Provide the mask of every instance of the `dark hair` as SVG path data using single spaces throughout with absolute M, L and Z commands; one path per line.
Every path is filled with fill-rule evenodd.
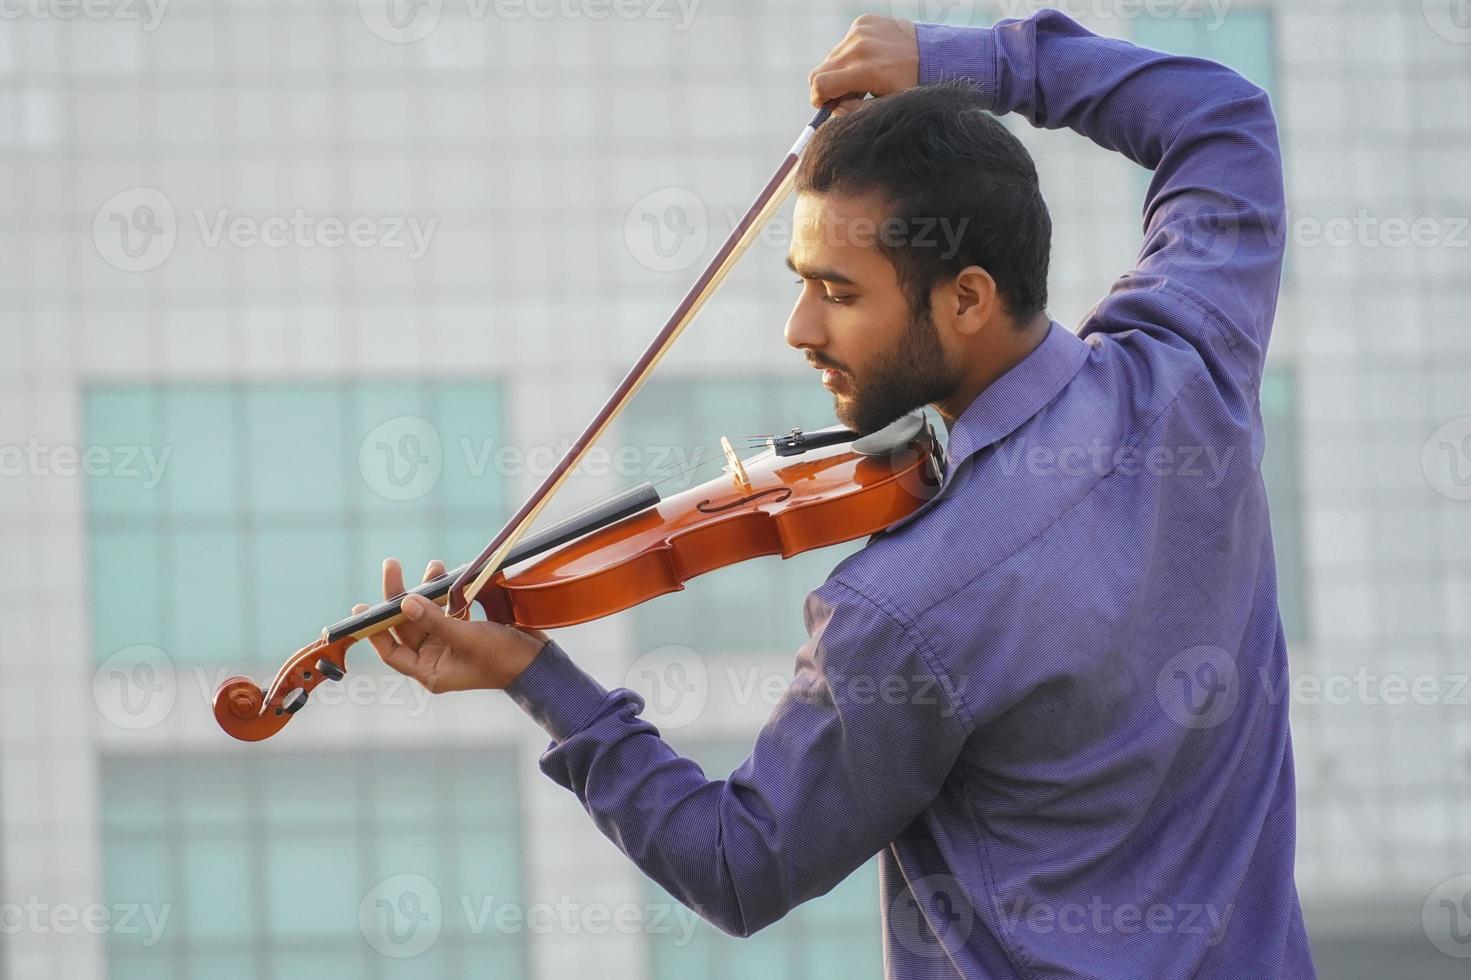
M 918 87 L 867 102 L 860 110 L 824 123 L 813 138 L 800 165 L 796 185 L 798 192 L 847 195 L 877 193 L 888 202 L 891 223 L 897 219 L 900 234 L 879 236 L 876 245 L 894 265 L 913 310 L 928 313 L 930 291 L 937 282 L 973 264 L 986 269 L 994 279 L 1009 315 L 1023 322 L 1045 309 L 1052 222 L 1041 194 L 1035 164 L 1023 144 L 983 107 L 981 95 L 966 81 L 954 81 Z

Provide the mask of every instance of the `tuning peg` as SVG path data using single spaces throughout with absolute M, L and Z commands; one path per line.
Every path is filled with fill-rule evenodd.
M 341 681 L 345 675 L 345 671 L 334 662 L 325 658 L 317 659 L 315 666 L 317 670 L 324 676 L 329 679 L 335 681 Z

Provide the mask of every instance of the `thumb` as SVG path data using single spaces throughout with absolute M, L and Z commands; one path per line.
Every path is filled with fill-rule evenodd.
M 478 624 L 448 616 L 439 606 L 417 595 L 409 594 L 401 603 L 401 610 L 413 623 L 427 634 L 435 637 L 451 647 L 466 651 L 474 647 L 478 634 Z

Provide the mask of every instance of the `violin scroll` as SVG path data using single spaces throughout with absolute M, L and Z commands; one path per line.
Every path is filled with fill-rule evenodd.
M 269 688 L 261 688 L 251 678 L 236 676 L 227 679 L 216 689 L 211 705 L 216 721 L 227 734 L 244 741 L 260 741 L 280 731 L 307 702 L 311 691 L 324 680 L 341 681 L 346 675 L 345 652 L 355 638 L 347 637 L 335 641 L 317 640 L 298 651 L 280 670 Z

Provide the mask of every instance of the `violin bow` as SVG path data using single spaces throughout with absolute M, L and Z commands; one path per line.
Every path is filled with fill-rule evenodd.
M 817 112 L 739 222 L 665 324 L 588 425 L 538 487 L 475 559 L 465 565 L 449 588 L 448 613 L 456 618 L 468 618 L 470 603 L 499 568 L 565 480 L 631 400 L 686 327 L 692 321 L 791 192 L 800 155 L 819 127 L 829 118 L 836 103 L 830 102 Z

